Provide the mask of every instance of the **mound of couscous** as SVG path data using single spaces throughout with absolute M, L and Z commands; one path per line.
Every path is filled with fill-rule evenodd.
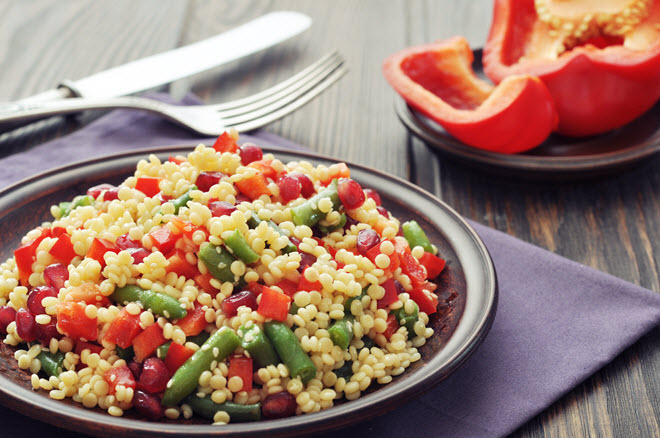
M 5 343 L 15 347 L 17 366 L 30 372 L 34 390 L 46 390 L 53 399 L 70 398 L 88 408 L 100 408 L 117 417 L 130 409 L 149 419 L 202 416 L 217 424 L 291 416 L 330 408 L 339 399 L 355 400 L 373 384 L 386 384 L 420 358 L 418 350 L 434 332 L 427 324 L 438 303 L 431 280 L 441 273 L 445 263 L 414 220 L 401 225 L 381 204 L 377 191 L 362 188 L 343 163 L 324 166 L 302 161 L 283 163 L 253 144 L 238 145 L 236 133 L 224 133 L 211 148 L 200 145 L 186 157 L 176 156 L 162 163 L 155 155 L 139 162 L 134 174 L 117 187 L 106 184 L 90 188 L 86 194 L 50 208 L 54 219 L 27 233 L 12 257 L 0 266 L 0 331 Z

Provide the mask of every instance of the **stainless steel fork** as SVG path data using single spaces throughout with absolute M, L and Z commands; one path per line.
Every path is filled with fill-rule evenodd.
M 25 123 L 43 117 L 81 112 L 87 110 L 114 109 L 118 108 L 142 110 L 157 114 L 174 123 L 203 135 L 216 136 L 231 128 L 244 132 L 259 128 L 288 114 L 311 100 L 336 81 L 348 71 L 340 54 L 334 52 L 325 56 L 294 76 L 268 89 L 251 96 L 234 101 L 213 105 L 195 105 L 185 106 L 173 105 L 141 97 L 121 97 L 106 99 L 71 98 L 47 102 L 28 102 L 0 105 L 0 123 Z

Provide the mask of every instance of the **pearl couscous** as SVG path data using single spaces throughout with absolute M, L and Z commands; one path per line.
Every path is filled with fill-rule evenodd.
M 284 163 L 252 144 L 238 146 L 236 133 L 224 133 L 211 148 L 200 145 L 186 157 L 176 156 L 162 163 L 155 155 L 139 162 L 135 173 L 117 187 L 105 184 L 88 189 L 88 193 L 50 208 L 54 219 L 27 233 L 12 257 L 0 266 L 0 333 L 14 349 L 18 367 L 30 372 L 33 389 L 47 391 L 53 399 L 70 398 L 88 408 L 100 408 L 117 417 L 132 409 L 149 419 L 201 416 L 217 424 L 283 417 L 328 409 L 340 399 L 354 400 L 374 384 L 387 384 L 421 356 L 418 350 L 434 332 L 427 324 L 438 303 L 432 278 L 441 273 L 444 263 L 415 221 L 402 224 L 380 205 L 378 192 L 360 187 L 345 164 L 315 165 L 302 161 Z

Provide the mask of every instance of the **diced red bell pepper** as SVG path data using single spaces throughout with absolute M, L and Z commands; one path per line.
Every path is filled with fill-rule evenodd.
M 414 47 L 398 52 L 386 59 L 383 69 L 387 81 L 407 103 L 442 126 L 457 139 L 473 147 L 501 153 L 516 153 L 528 150 L 542 143 L 557 126 L 558 119 L 552 97 L 546 86 L 539 78 L 527 75 L 511 76 L 495 87 L 477 77 L 472 68 L 473 54 L 466 39 L 462 37 L 453 37 L 448 40 Z
M 132 372 L 127 365 L 122 365 L 110 369 L 104 373 L 103 377 L 109 386 L 109 394 L 112 395 L 116 394 L 117 390 L 117 386 L 121 385 L 127 388 L 131 388 L 134 390 L 136 387 L 136 382 Z
M 386 321 L 386 329 L 383 333 L 383 334 L 388 341 L 390 340 L 392 335 L 398 330 L 400 326 L 396 318 L 393 314 L 389 314 Z
M 71 238 L 67 233 L 60 235 L 55 243 L 51 248 L 49 252 L 55 259 L 65 264 L 69 264 L 73 258 L 77 256 L 77 254 L 74 250 L 73 244 L 71 242 Z
M 255 282 L 249 282 L 243 289 L 248 291 L 252 293 L 255 297 L 259 295 L 263 292 L 263 289 L 265 286 L 259 283 Z
M 199 274 L 194 277 L 194 281 L 198 287 L 202 289 L 205 292 L 209 294 L 214 297 L 216 296 L 219 291 L 211 284 L 211 280 L 214 278 L 211 274 L 207 272 L 206 274 Z
M 96 340 L 98 335 L 97 318 L 89 318 L 86 314 L 85 310 L 86 304 L 69 301 L 60 302 L 56 305 L 57 315 L 57 327 L 60 332 L 69 337 L 75 340 L 83 339 L 89 341 Z
M 427 278 L 427 272 L 424 266 L 414 257 L 408 244 L 404 239 L 397 239 L 395 242 L 395 251 L 399 258 L 402 272 L 408 276 L 414 286 L 421 285 Z
M 234 153 L 238 151 L 237 139 L 228 132 L 225 132 L 218 137 L 212 147 L 218 152 L 229 152 Z
M 567 2 L 551 1 L 537 2 L 545 8 L 537 10 L 534 0 L 496 0 L 494 4 L 494 13 L 489 36 L 484 47 L 483 57 L 484 71 L 495 84 L 513 75 L 527 74 L 537 76 L 547 87 L 554 100 L 559 117 L 558 131 L 564 135 L 581 136 L 597 134 L 620 127 L 638 117 L 652 107 L 660 97 L 660 2 L 599 2 L 575 1 Z M 525 123 L 533 121 L 530 114 Z
M 298 283 L 295 282 L 287 279 L 283 279 L 276 284 L 284 293 L 290 297 L 294 297 L 292 296 L 299 290 L 298 287 Z
M 252 200 L 256 199 L 263 195 L 271 196 L 272 194 L 268 186 L 268 182 L 265 176 L 260 173 L 258 173 L 244 178 L 235 182 L 235 185 L 239 192 Z
M 166 269 L 167 272 L 175 272 L 178 276 L 182 276 L 188 279 L 192 279 L 199 275 L 199 271 L 196 266 L 189 263 L 186 258 L 186 253 L 182 250 L 177 248 L 169 254 L 167 258 L 168 262 Z
M 186 316 L 178 321 L 176 325 L 184 332 L 186 336 L 196 336 L 202 332 L 208 324 L 205 317 L 207 311 L 200 304 L 196 303 L 192 311 L 188 310 Z
M 166 255 L 170 253 L 174 248 L 177 241 L 181 236 L 180 234 L 175 234 L 170 230 L 168 226 L 164 225 L 164 226 L 152 231 L 148 234 L 152 242 L 153 246 L 157 248 L 162 254 Z
M 55 226 L 51 228 L 51 237 L 56 238 L 57 238 L 66 233 L 66 228 L 58 226 Z
M 253 367 L 253 359 L 242 355 L 232 355 L 229 359 L 229 364 L 228 379 L 237 376 L 241 378 L 243 382 L 243 385 L 239 391 L 249 391 L 252 389 Z
M 264 286 L 259 304 L 257 310 L 257 312 L 265 317 L 280 321 L 285 321 L 287 317 L 291 302 L 291 298 L 285 294 L 274 290 L 274 289 Z
M 171 342 L 169 347 L 164 361 L 166 366 L 172 375 L 174 374 L 179 367 L 184 363 L 194 354 L 194 350 L 182 345 L 175 342 Z
M 123 307 L 117 316 L 113 320 L 104 335 L 103 340 L 115 344 L 122 348 L 127 348 L 131 346 L 135 337 L 142 332 L 142 328 L 140 326 L 140 316 L 128 313 L 127 308 Z
M 446 264 L 445 260 L 444 260 L 437 256 L 426 251 L 419 260 L 422 265 L 426 268 L 427 274 L 427 278 L 431 279 L 435 278 L 443 271 Z
M 387 272 L 392 272 L 396 270 L 400 265 L 400 259 L 398 254 L 397 254 L 395 241 L 392 239 L 383 239 L 380 243 L 374 246 L 367 251 L 367 257 L 375 264 L 376 257 L 380 254 L 382 254 L 380 247 L 385 240 L 390 241 L 395 247 L 395 251 L 388 255 L 390 262 L 387 268 L 383 270 Z
M 321 291 L 322 287 L 322 282 L 318 281 L 311 282 L 306 279 L 303 271 L 299 278 L 297 289 L 299 291 Z
M 100 345 L 80 340 L 78 340 L 76 344 L 75 353 L 76 354 L 80 355 L 82 351 L 86 349 L 90 350 L 90 353 L 94 353 L 99 354 L 101 353 L 103 349 Z
M 119 253 L 120 249 L 113 243 L 105 239 L 101 238 L 95 237 L 90 247 L 87 252 L 86 257 L 91 258 L 99 262 L 103 268 L 106 264 L 104 258 L 104 253 L 110 252 Z
M 35 259 L 36 250 L 40 242 L 47 237 L 50 237 L 51 230 L 39 227 L 41 230 L 41 234 L 33 241 L 22 245 L 14 251 L 14 256 L 19 274 L 20 285 L 29 286 L 29 278 L 32 273 L 32 264 Z
M 166 342 L 166 340 L 163 335 L 163 329 L 156 323 L 148 327 L 135 337 L 132 343 L 135 355 L 135 360 L 141 362 L 148 357 L 152 355 L 159 346 Z
M 437 298 L 432 297 L 423 290 L 426 289 L 430 289 L 421 284 L 420 286 L 414 286 L 412 290 L 407 292 L 412 300 L 418 305 L 419 309 L 429 315 L 435 313 L 437 310 L 438 302 Z
M 383 297 L 377 301 L 377 308 L 379 309 L 384 308 L 398 301 L 398 295 L 396 285 L 395 287 L 394 279 L 390 278 L 381 284 L 385 291 Z
M 143 193 L 147 196 L 152 198 L 157 195 L 160 191 L 159 184 L 164 178 L 150 177 L 139 177 L 136 182 L 135 188 Z
M 280 174 L 272 165 L 272 160 L 260 160 L 256 161 L 253 161 L 246 166 L 252 168 L 259 170 L 258 171 L 266 177 L 271 179 L 275 181 L 279 178 Z

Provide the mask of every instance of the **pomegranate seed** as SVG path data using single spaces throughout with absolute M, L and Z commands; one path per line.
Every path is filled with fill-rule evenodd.
M 29 294 L 27 300 L 27 306 L 30 312 L 34 315 L 46 314 L 45 309 L 42 304 L 42 300 L 47 297 L 56 297 L 58 293 L 54 288 L 47 286 L 40 286 L 32 289 Z
M 108 201 L 117 200 L 118 198 L 119 189 L 118 187 L 114 187 L 109 189 L 103 194 L 103 199 L 104 201 Z
M 260 160 L 263 158 L 263 154 L 262 149 L 258 146 L 254 144 L 250 143 L 245 143 L 239 147 L 239 151 L 238 152 L 241 158 L 241 163 L 245 166 L 252 162 Z
M 143 248 L 131 248 L 127 249 L 127 251 L 132 257 L 135 265 L 143 262 L 144 258 L 151 254 L 152 253 Z
M 50 287 L 58 291 L 63 287 L 65 282 L 69 277 L 69 273 L 67 268 L 65 265 L 57 263 L 58 264 L 53 264 L 46 267 L 43 272 L 45 284 Z
M 170 378 L 170 374 L 163 360 L 156 357 L 149 357 L 143 362 L 142 369 L 139 380 L 142 388 L 151 393 L 157 393 L 165 390 L 168 382 Z
M 60 339 L 64 336 L 57 330 L 57 320 L 53 317 L 49 323 L 45 324 L 36 324 L 35 329 L 35 335 L 37 340 L 46 345 L 49 343 L 52 338 Z
M 300 252 L 301 258 L 300 267 L 299 265 L 298 271 L 302 273 L 305 269 L 313 264 L 317 261 L 317 258 L 311 254 L 304 252 Z
M 137 412 L 147 418 L 153 420 L 157 420 L 163 416 L 163 409 L 161 405 L 161 399 L 157 396 L 140 390 L 136 390 L 133 399 L 133 405 Z
M 379 206 L 376 208 L 379 213 L 383 216 L 389 219 L 390 217 L 389 212 L 384 207 L 380 206 Z
M 343 229 L 350 230 L 351 226 L 359 224 L 359 223 L 360 222 L 353 218 L 348 215 L 346 215 L 346 222 Z
M 299 248 L 299 247 L 302 242 L 301 240 L 294 236 L 290 236 L 289 238 L 292 244 L 293 244 L 297 247 L 295 248 Z
M 397 295 L 401 294 L 406 292 L 404 287 L 403 286 L 397 279 L 393 280 L 397 293 Z
M 10 307 L 6 306 L 0 306 L 0 334 L 5 335 L 7 334 L 7 326 L 16 319 L 16 310 Z
M 381 206 L 382 205 L 382 201 L 380 196 L 378 192 L 373 189 L 369 188 L 365 188 L 364 191 L 367 198 L 370 198 L 374 200 L 377 206 Z
M 308 198 L 312 196 L 316 191 L 313 183 L 310 178 L 306 175 L 298 172 L 292 172 L 287 175 L 296 178 L 300 182 L 301 186 L 301 193 L 304 198 Z
M 138 362 L 134 361 L 131 361 L 128 365 L 129 370 L 130 370 L 134 377 L 136 381 L 139 381 L 141 375 L 142 369 L 142 364 Z
M 231 215 L 234 211 L 238 210 L 236 206 L 226 201 L 217 201 L 209 204 L 209 208 L 211 211 L 213 217 L 218 217 Z
M 302 189 L 302 185 L 298 179 L 287 174 L 285 174 L 277 180 L 276 184 L 279 188 L 280 192 L 280 196 L 284 204 L 286 204 L 290 201 L 299 197 Z
M 110 184 L 105 183 L 94 186 L 88 189 L 86 194 L 96 199 L 105 191 L 108 191 L 112 189 L 117 189 L 116 187 Z M 103 200 L 108 200 L 105 195 Z
M 195 184 L 200 191 L 207 192 L 214 185 L 219 183 L 222 178 L 226 176 L 224 173 L 216 171 L 212 172 L 201 172 L 198 176 Z
M 242 306 L 246 306 L 253 310 L 257 309 L 258 305 L 256 297 L 252 292 L 245 290 L 232 295 L 222 300 L 221 304 L 221 308 L 224 314 L 228 317 L 232 317 L 237 315 L 238 308 Z
M 366 255 L 368 251 L 379 243 L 380 243 L 380 237 L 376 231 L 372 229 L 363 229 L 359 231 L 357 238 L 357 249 L 362 255 Z
M 289 417 L 295 415 L 297 404 L 295 397 L 287 391 L 283 391 L 274 394 L 268 395 L 262 403 L 262 413 L 265 418 L 273 419 Z
M 338 194 L 341 201 L 345 208 L 350 210 L 362 206 L 366 198 L 364 192 L 359 184 L 354 180 L 346 178 L 341 178 L 338 182 Z
M 131 239 L 127 233 L 118 237 L 115 242 L 116 246 L 122 250 L 126 250 L 130 248 L 135 248 L 133 249 L 141 248 L 141 242 Z
M 250 198 L 245 195 L 241 193 L 239 193 L 236 197 L 236 204 L 241 204 L 239 203 L 246 202 L 251 203 L 252 201 Z
M 21 308 L 16 314 L 16 332 L 23 340 L 27 342 L 33 342 L 36 338 L 36 325 L 35 316 L 31 312 L 26 309 Z

